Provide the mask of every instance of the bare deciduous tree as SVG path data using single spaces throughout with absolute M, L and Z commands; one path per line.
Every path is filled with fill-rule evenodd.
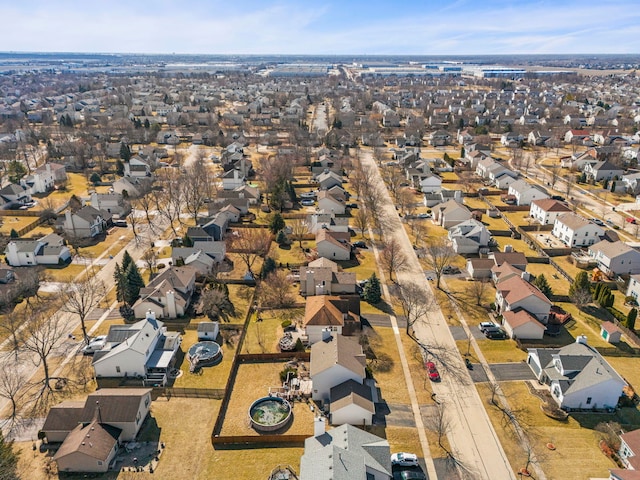
M 354 226 L 360 230 L 361 237 L 365 237 L 364 236 L 368 226 L 368 217 L 366 211 L 363 209 L 358 209 L 353 217 L 354 221 Z
M 291 307 L 295 302 L 294 292 L 292 290 L 292 284 L 285 271 L 277 270 L 270 273 L 260 284 L 260 302 L 262 306 L 284 308 Z
M 292 237 L 299 242 L 299 247 L 302 248 L 303 244 L 304 235 L 308 233 L 308 226 L 306 220 L 299 218 L 295 218 L 288 222 L 292 232 Z
M 163 169 L 157 177 L 161 188 L 153 191 L 156 207 L 160 214 L 166 218 L 175 237 L 179 234 L 176 229 L 177 224 L 181 224 L 180 215 L 184 206 L 185 193 L 184 184 L 181 174 L 174 169 Z
M 60 346 L 67 335 L 67 323 L 57 311 L 52 315 L 48 312 L 39 308 L 33 308 L 30 313 L 31 320 L 26 328 L 21 331 L 21 337 L 23 348 L 27 351 L 33 353 L 35 357 L 36 366 L 43 366 L 43 375 L 42 386 L 36 394 L 35 405 L 40 401 L 45 401 L 55 391 L 51 385 L 52 378 L 50 368 L 50 357 L 55 350 Z
M 425 259 L 429 267 L 434 273 L 436 277 L 436 287 L 440 289 L 440 284 L 441 278 L 445 270 L 455 258 L 456 254 L 452 247 L 447 243 L 446 239 L 441 238 L 437 238 L 428 243 L 424 250 L 425 252 Z
M 389 240 L 384 242 L 383 248 L 380 251 L 380 259 L 389 277 L 389 281 L 394 281 L 393 275 L 406 269 L 408 265 L 408 260 L 401 245 L 394 237 Z
M 209 167 L 205 162 L 203 158 L 197 158 L 186 170 L 184 177 L 184 189 L 185 205 L 186 209 L 196 221 L 199 211 L 204 207 L 206 200 L 213 196 L 213 191 L 214 179 Z
M 77 315 L 80 320 L 84 342 L 88 344 L 89 339 L 86 327 L 86 319 L 88 315 L 100 302 L 106 294 L 106 288 L 104 284 L 95 274 L 90 268 L 83 278 L 63 284 L 59 291 L 59 298 L 62 303 L 61 309 L 65 312 Z
M 258 258 L 263 257 L 268 253 L 271 245 L 272 237 L 268 229 L 260 228 L 245 229 L 234 230 L 233 234 L 229 236 L 230 247 L 229 250 L 235 252 L 245 264 L 249 273 L 253 273 L 252 268 Z
M 18 418 L 22 399 L 25 393 L 24 387 L 26 386 L 26 376 L 24 372 L 16 362 L 5 361 L 0 368 L 0 397 L 8 400 L 11 410 L 7 417 L 10 429 Z
M 406 333 L 410 336 L 410 331 L 417 322 L 424 321 L 432 303 L 431 294 L 427 292 L 425 288 L 417 284 L 405 282 L 401 284 L 397 293 L 397 297 L 402 309 L 404 315 L 406 319 Z
M 487 289 L 488 283 L 485 279 L 475 279 L 471 284 L 471 292 L 473 296 L 476 301 L 476 306 L 480 306 L 483 299 L 484 294 Z

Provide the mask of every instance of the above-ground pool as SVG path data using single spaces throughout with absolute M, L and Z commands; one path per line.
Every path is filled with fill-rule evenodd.
M 249 410 L 249 414 L 251 425 L 256 431 L 267 432 L 271 432 L 280 429 L 288 423 L 292 416 L 292 408 L 288 401 L 278 397 L 264 397 L 254 401 Z
M 220 361 L 222 357 L 222 349 L 218 344 L 212 341 L 202 341 L 190 346 L 188 353 L 188 358 L 191 365 L 191 369 L 192 371 L 197 368 L 214 365 Z

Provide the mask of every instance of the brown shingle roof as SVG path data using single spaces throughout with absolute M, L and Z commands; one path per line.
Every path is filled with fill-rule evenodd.
M 79 425 L 73 430 L 69 434 L 56 453 L 53 458 L 57 461 L 61 458 L 74 453 L 80 453 L 98 460 L 106 461 L 110 453 L 118 442 L 122 429 L 106 425 L 95 420 L 90 423 L 85 425 Z
M 544 199 L 533 200 L 532 204 L 537 206 L 544 211 L 549 212 L 571 212 L 570 208 L 564 203 L 553 199 L 548 198 Z
M 339 365 L 357 374 L 361 378 L 365 378 L 365 366 L 366 360 L 361 345 L 354 340 L 342 335 L 336 334 L 328 339 L 317 342 L 312 345 L 311 350 L 310 371 L 311 377 L 328 369 L 336 365 Z
M 551 305 L 550 300 L 536 287 L 519 276 L 514 276 L 498 284 L 497 289 L 502 292 L 503 298 L 511 305 L 520 301 L 532 295 L 548 303 Z
M 517 328 L 528 323 L 532 323 L 537 326 L 543 330 L 547 328 L 534 317 L 525 310 L 521 309 L 519 310 L 511 311 L 507 311 L 503 313 L 503 318 L 506 323 L 513 329 Z

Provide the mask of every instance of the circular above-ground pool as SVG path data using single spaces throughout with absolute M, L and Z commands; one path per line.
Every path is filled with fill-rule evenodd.
M 188 353 L 188 358 L 191 365 L 192 371 L 197 368 L 218 364 L 222 357 L 222 349 L 218 344 L 212 341 L 202 341 L 190 346 Z
M 292 417 L 292 408 L 288 401 L 278 397 L 272 397 L 270 396 L 261 398 L 253 402 L 249 410 L 249 416 L 252 427 L 257 431 L 264 432 L 271 432 L 279 429 L 286 425 Z

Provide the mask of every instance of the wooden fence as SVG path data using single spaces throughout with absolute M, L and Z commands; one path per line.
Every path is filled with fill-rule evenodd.
M 217 435 L 212 435 L 211 441 L 214 446 L 221 447 L 225 445 L 263 445 L 265 444 L 283 446 L 295 446 L 302 447 L 308 435 L 275 435 L 238 436 L 231 436 L 227 435 L 223 436 Z
M 198 398 L 221 399 L 225 396 L 225 389 L 214 389 L 192 388 L 164 387 L 166 388 L 161 388 L 153 389 L 158 391 L 158 395 L 163 396 L 169 399 L 173 397 L 180 398 Z

